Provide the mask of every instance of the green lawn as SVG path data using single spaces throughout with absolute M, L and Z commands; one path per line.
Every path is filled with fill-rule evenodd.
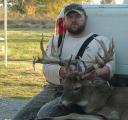
M 55 31 L 52 29 L 40 29 L 36 28 L 28 29 L 30 28 L 22 29 L 15 28 L 13 29 L 9 29 L 8 34 L 8 64 L 7 69 L 4 65 L 3 61 L 4 57 L 3 56 L 3 52 L 0 47 L 0 97 L 18 98 L 22 99 L 26 99 L 31 97 L 35 94 L 39 92 L 44 84 L 46 84 L 45 79 L 42 73 L 42 66 L 41 64 L 37 64 L 36 67 L 36 71 L 33 70 L 32 63 L 32 57 L 35 56 L 41 55 L 40 46 L 39 47 L 42 32 L 46 35 L 53 35 L 51 34 Z M 46 47 L 46 45 L 48 41 L 48 37 L 44 42 Z M 1 30 L 0 29 L 0 33 L 1 37 L 3 35 L 3 31 Z M 1 42 L 0 42 L 0 45 L 5 44 Z

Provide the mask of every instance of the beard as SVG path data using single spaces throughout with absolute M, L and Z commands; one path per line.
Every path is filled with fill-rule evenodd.
M 76 30 L 74 30 L 70 27 L 67 27 L 68 32 L 72 34 L 78 35 L 82 33 L 85 29 L 86 25 L 86 22 L 84 22 L 81 26 L 80 24 Z

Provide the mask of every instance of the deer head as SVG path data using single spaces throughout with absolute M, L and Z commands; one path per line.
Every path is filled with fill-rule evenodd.
M 82 80 L 81 78 L 81 74 L 76 73 L 72 73 L 63 80 L 63 85 L 64 89 L 63 94 L 61 98 L 61 103 L 66 106 L 69 106 L 75 104 L 81 107 L 86 108 L 85 112 L 95 112 L 97 110 L 106 103 L 107 99 L 110 95 L 111 89 L 107 81 L 104 80 L 99 78 L 96 78 L 92 80 Z
M 110 97 L 112 88 L 110 86 L 108 82 L 102 79 L 98 78 L 96 78 L 92 80 L 81 80 L 81 76 L 83 73 L 74 73 L 66 77 L 63 84 L 64 88 L 64 91 L 61 100 L 62 104 L 63 104 L 66 106 L 68 106 L 72 104 L 76 104 L 84 108 L 86 108 L 85 111 L 88 112 L 95 112 L 101 108 L 103 106 L 104 106 L 109 97 Z M 95 61 L 90 61 L 92 63 L 98 65 L 98 67 L 103 67 L 105 64 L 113 59 L 114 49 L 113 39 L 112 41 L 109 45 L 109 49 L 107 50 L 104 43 L 101 41 L 97 39 L 96 39 L 97 41 L 100 45 L 104 52 L 104 57 L 99 54 L 99 52 L 97 56 L 95 56 Z M 89 61 L 82 61 L 86 64 Z M 88 71 L 88 67 L 84 72 L 84 73 Z

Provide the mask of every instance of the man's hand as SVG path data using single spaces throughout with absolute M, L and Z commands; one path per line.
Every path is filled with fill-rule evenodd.
M 81 79 L 86 80 L 94 79 L 96 76 L 97 75 L 96 70 L 92 70 L 92 71 L 86 73 L 82 75 Z
M 62 66 L 59 71 L 60 78 L 61 77 L 65 77 L 71 73 L 73 73 L 76 69 L 77 68 L 73 65 L 68 66 L 70 67 L 64 66 Z
M 104 68 L 99 68 L 95 70 L 95 69 L 90 70 L 92 71 L 87 72 L 84 74 L 83 74 L 81 78 L 84 80 L 88 80 L 93 79 L 98 76 L 104 79 L 108 79 L 110 75 L 110 71 L 108 67 L 106 66 L 102 67 Z

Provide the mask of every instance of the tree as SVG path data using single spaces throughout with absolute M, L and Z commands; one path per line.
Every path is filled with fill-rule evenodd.
M 29 15 L 32 16 L 36 14 L 36 12 L 38 12 L 42 14 L 45 13 L 49 14 L 51 16 L 55 17 L 59 14 L 60 10 L 64 7 L 65 4 L 74 3 L 80 3 L 84 2 L 84 3 L 92 1 L 90 0 L 12 0 L 15 1 L 16 4 L 14 10 L 16 10 L 23 14 Z
M 115 3 L 115 0 L 101 0 L 101 4 L 110 4 Z
M 36 8 L 36 0 L 13 0 L 13 1 L 15 4 L 12 9 L 15 11 L 18 11 L 22 14 L 32 15 L 35 14 Z
M 44 0 L 44 4 L 46 5 L 45 9 L 46 8 L 48 13 L 50 13 L 54 16 L 57 16 L 62 8 L 64 7 L 64 5 L 71 3 L 82 3 L 82 1 L 85 3 L 85 2 L 89 2 L 92 0 L 48 0 Z

